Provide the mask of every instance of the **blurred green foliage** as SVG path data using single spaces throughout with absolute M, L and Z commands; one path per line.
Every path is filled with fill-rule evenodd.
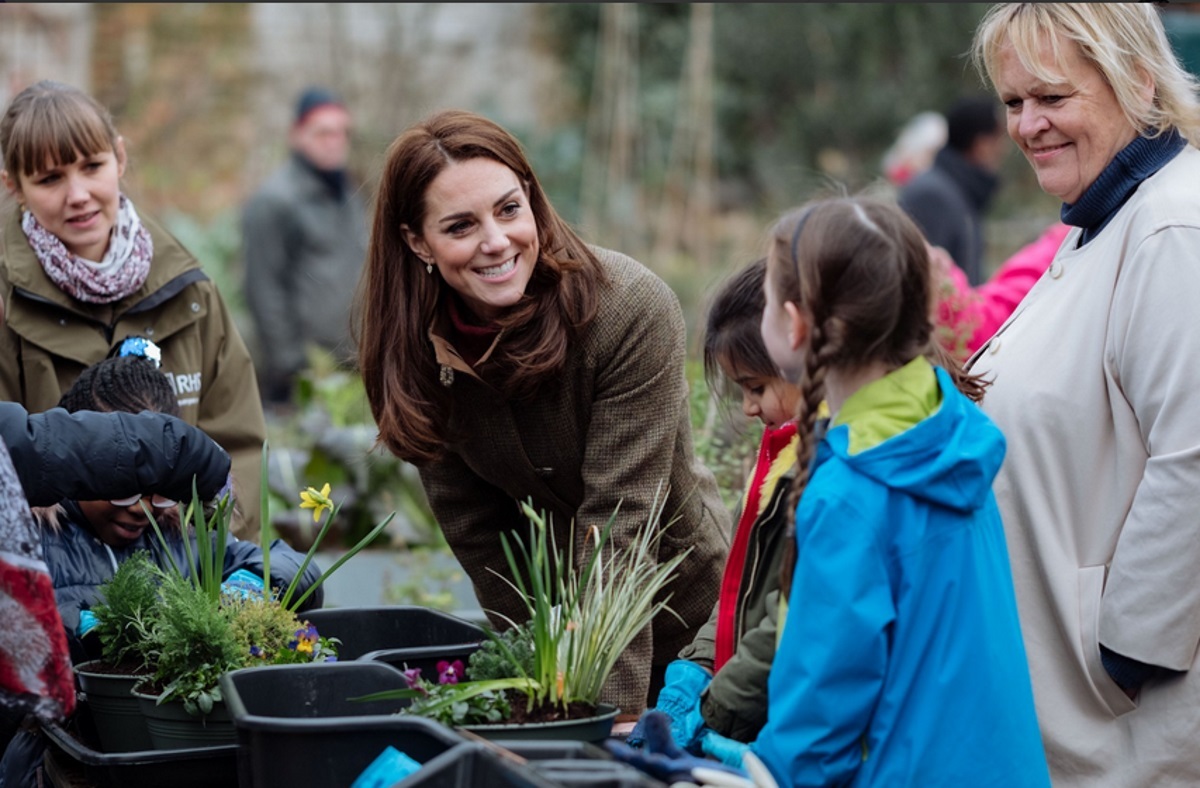
M 713 60 L 718 166 L 725 200 L 743 208 L 775 212 L 805 198 L 810 191 L 826 188 L 832 179 L 854 191 L 879 176 L 879 158 L 906 120 L 923 110 L 943 110 L 961 93 L 987 90 L 967 58 L 975 26 L 989 5 L 978 3 L 716 3 L 714 25 Z M 644 135 L 662 141 L 669 140 L 680 101 L 677 88 L 688 35 L 690 3 L 654 3 L 637 5 L 639 117 Z M 587 104 L 594 86 L 603 3 L 546 4 L 550 43 L 567 66 L 568 84 Z

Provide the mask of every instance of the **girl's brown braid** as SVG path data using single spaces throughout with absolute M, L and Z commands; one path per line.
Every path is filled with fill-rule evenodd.
M 787 496 L 788 520 L 779 577 L 781 594 L 786 599 L 789 593 L 797 556 L 795 537 L 795 523 L 798 504 L 810 477 L 810 467 L 818 443 L 816 429 L 821 405 L 825 398 L 825 374 L 831 358 L 835 358 L 839 351 L 838 342 L 826 335 L 832 333 L 822 326 L 814 326 L 811 333 L 803 379 L 801 385 L 802 394 L 797 407 L 797 449 L 796 472 Z

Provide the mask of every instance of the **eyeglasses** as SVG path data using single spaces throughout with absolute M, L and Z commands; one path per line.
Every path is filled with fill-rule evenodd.
M 176 501 L 154 494 L 150 499 L 151 506 L 158 509 L 165 509 L 173 507 L 177 505 Z M 115 507 L 124 508 L 137 504 L 144 496 L 139 493 L 127 498 L 111 500 L 108 502 Z

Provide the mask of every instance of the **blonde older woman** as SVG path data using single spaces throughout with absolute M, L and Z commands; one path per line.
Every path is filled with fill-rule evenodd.
M 1200 581 L 1200 307 L 1200 112 L 1195 81 L 1178 64 L 1152 4 L 1004 4 L 990 10 L 977 31 L 973 53 L 1007 109 L 1008 132 L 1031 164 L 1043 189 L 1063 201 L 1062 220 L 1073 226 L 1046 273 L 989 342 L 969 362 L 970 370 L 995 380 L 982 405 L 1008 437 L 1009 454 L 995 487 L 1006 528 L 1043 740 L 1055 785 L 1200 785 Z

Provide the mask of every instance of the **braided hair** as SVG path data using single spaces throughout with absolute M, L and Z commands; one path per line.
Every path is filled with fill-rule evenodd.
M 825 398 L 825 377 L 830 368 L 852 368 L 880 361 L 895 369 L 922 355 L 947 371 L 958 389 L 976 403 L 982 399 L 986 384 L 981 378 L 967 374 L 936 340 L 931 313 L 934 295 L 934 280 L 924 239 L 919 229 L 894 202 L 863 196 L 825 199 L 796 209 L 778 221 L 771 234 L 767 278 L 780 302 L 793 302 L 804 311 L 810 322 L 799 381 L 797 470 L 788 497 L 789 524 L 780 574 L 781 594 L 788 595 L 796 562 L 795 521 L 797 507 L 810 478 L 810 466 L 818 442 L 817 429 L 820 407 Z
M 158 369 L 152 360 L 133 355 L 107 358 L 86 368 L 57 403 L 71 413 L 83 410 L 136 413 L 148 410 L 179 417 L 180 411 L 177 398 L 165 374 Z

